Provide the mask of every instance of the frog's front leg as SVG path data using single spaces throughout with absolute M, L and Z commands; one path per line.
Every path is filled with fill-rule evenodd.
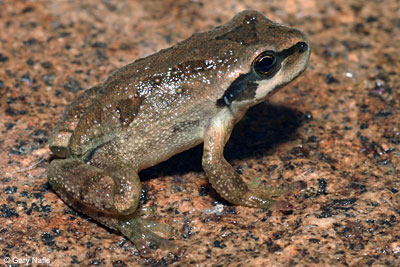
M 83 213 L 93 218 L 100 223 L 112 229 L 119 231 L 133 242 L 142 254 L 146 254 L 149 248 L 153 246 L 161 247 L 170 251 L 177 255 L 180 253 L 180 248 L 168 240 L 157 235 L 153 232 L 160 232 L 167 235 L 174 234 L 172 228 L 150 221 L 141 218 L 140 213 L 137 209 L 141 193 L 141 187 L 139 177 L 136 171 L 130 166 L 114 158 L 110 159 L 102 156 L 97 159 L 96 166 L 81 161 L 76 159 L 69 159 L 53 160 L 49 166 L 48 175 L 49 182 L 56 193 L 69 205 Z
M 300 183 L 296 183 L 290 186 L 278 188 L 279 187 L 253 187 L 255 185 L 247 184 L 226 160 L 223 155 L 223 150 L 225 145 L 229 138 L 235 123 L 235 119 L 228 110 L 222 115 L 210 121 L 204 135 L 204 148 L 202 162 L 203 168 L 206 173 L 213 188 L 226 200 L 234 204 L 252 207 L 265 208 L 269 208 L 279 210 L 292 210 L 293 206 L 286 201 L 276 201 L 271 198 L 283 194 L 293 189 L 297 189 L 305 186 Z

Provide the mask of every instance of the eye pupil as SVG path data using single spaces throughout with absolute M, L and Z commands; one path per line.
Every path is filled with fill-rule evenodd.
M 255 70 L 257 74 L 264 76 L 269 74 L 272 73 L 277 62 L 277 58 L 276 54 L 272 51 L 268 51 L 263 53 L 257 57 L 254 63 L 254 70 Z
M 265 56 L 259 60 L 259 65 L 261 65 L 265 68 L 267 68 L 271 66 L 272 64 L 273 66 L 274 61 L 274 57 L 270 55 L 267 55 Z

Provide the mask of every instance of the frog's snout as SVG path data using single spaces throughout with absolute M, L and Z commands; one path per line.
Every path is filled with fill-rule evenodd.
M 299 53 L 303 53 L 307 51 L 308 49 L 308 44 L 304 42 L 299 42 L 295 45 Z

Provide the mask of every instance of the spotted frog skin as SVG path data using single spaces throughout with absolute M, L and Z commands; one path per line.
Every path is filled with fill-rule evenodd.
M 152 231 L 169 231 L 168 227 L 148 222 L 141 218 L 138 208 L 141 186 L 138 172 L 166 160 L 176 154 L 203 143 L 202 165 L 212 187 L 226 200 L 234 204 L 251 207 L 287 210 L 292 208 L 289 203 L 271 199 L 283 193 L 287 189 L 258 187 L 247 184 L 223 156 L 223 151 L 234 126 L 244 115 L 248 108 L 262 102 L 279 89 L 296 78 L 305 70 L 310 54 L 310 46 L 307 37 L 298 30 L 272 22 L 256 11 L 242 11 L 226 24 L 203 33 L 197 33 L 172 47 L 136 61 L 114 71 L 104 83 L 89 89 L 72 102 L 66 110 L 48 142 L 51 150 L 59 159 L 51 161 L 48 171 L 49 182 L 54 190 L 66 203 L 110 228 L 118 230 L 142 249 L 153 243 L 158 246 L 172 246 Z

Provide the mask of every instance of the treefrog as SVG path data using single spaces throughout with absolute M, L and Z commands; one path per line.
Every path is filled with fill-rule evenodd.
M 86 91 L 72 102 L 64 113 L 49 140 L 49 147 L 58 159 L 51 161 L 48 170 L 48 179 L 54 191 L 70 206 L 90 216 L 102 224 L 121 233 L 143 249 L 151 243 L 157 246 L 175 246 L 153 232 L 170 229 L 141 218 L 138 205 L 141 194 L 141 185 L 138 172 L 166 160 L 176 154 L 203 143 L 202 165 L 211 185 L 221 197 L 233 204 L 251 207 L 287 210 L 292 208 L 288 202 L 273 200 L 275 196 L 281 195 L 286 189 L 278 188 L 255 187 L 247 183 L 224 158 L 223 151 L 234 126 L 244 115 L 249 108 L 261 102 L 301 74 L 306 68 L 310 54 L 309 40 L 301 31 L 272 22 L 257 11 L 248 10 L 239 13 L 228 23 L 203 33 L 197 33 L 172 47 L 133 62 L 116 70 L 101 84 Z

